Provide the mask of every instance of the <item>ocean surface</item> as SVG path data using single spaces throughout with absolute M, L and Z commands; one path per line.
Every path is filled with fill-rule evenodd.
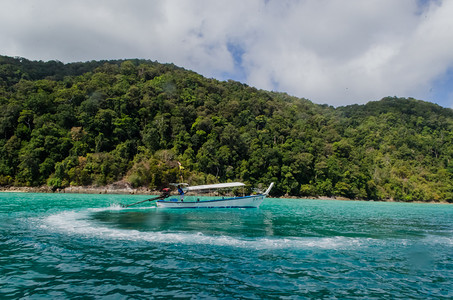
M 123 209 L 118 203 L 130 204 L 147 198 L 148 196 L 55 194 L 0 193 L 0 299 L 151 299 L 155 298 L 234 299 L 453 299 L 453 205 L 286 199 L 266 199 L 259 209 L 211 209 L 161 210 L 145 205 Z

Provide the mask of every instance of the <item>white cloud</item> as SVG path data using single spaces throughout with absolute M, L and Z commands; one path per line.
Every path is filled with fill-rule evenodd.
M 56 59 L 66 62 L 99 59 L 128 58 L 143 58 L 173 63 L 198 72 L 206 76 L 224 79 L 225 74 L 240 77 L 249 84 L 261 88 L 282 91 L 320 103 L 338 105 L 362 103 L 389 95 L 410 96 L 422 99 L 428 97 L 434 81 L 441 82 L 442 77 L 453 65 L 453 1 L 429 1 L 422 7 L 419 0 L 302 0 L 298 1 L 280 0 L 220 0 L 216 1 L 204 0 L 181 1 L 177 0 L 88 1 L 26 0 L 0 0 L 0 54 L 45 60 Z

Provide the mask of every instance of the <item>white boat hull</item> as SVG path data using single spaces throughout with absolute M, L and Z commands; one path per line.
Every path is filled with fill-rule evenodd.
M 186 200 L 182 201 L 178 199 L 160 200 L 156 201 L 157 208 L 258 208 L 262 202 L 266 197 L 266 195 L 252 195 L 254 196 L 249 196 L 229 198 L 222 199 L 200 200 Z

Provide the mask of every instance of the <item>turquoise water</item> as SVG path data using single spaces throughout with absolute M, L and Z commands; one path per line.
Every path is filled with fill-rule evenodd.
M 93 299 L 205 298 L 252 299 L 274 298 L 291 299 L 318 298 L 331 299 L 453 299 L 453 206 L 447 205 L 283 199 L 266 199 L 259 209 L 161 210 L 144 206 L 125 209 L 120 208 L 119 203 L 132 203 L 148 198 L 145 196 L 0 193 L 0 299 L 70 298 Z

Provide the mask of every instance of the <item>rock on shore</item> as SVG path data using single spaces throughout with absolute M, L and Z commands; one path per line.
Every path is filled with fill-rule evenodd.
M 134 188 L 128 183 L 124 181 L 120 181 L 104 186 L 72 186 L 60 189 L 53 191 L 49 186 L 45 185 L 38 187 L 16 187 L 12 186 L 8 187 L 0 187 L 0 192 L 15 192 L 38 193 L 69 193 L 92 194 L 152 194 L 153 191 L 143 187 L 139 188 Z

